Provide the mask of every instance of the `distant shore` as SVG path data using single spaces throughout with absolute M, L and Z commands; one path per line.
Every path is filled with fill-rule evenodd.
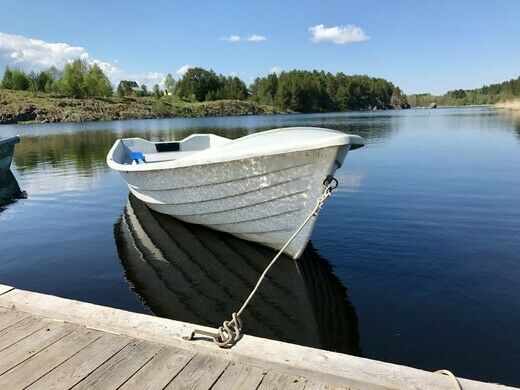
M 39 123 L 80 122 L 131 119 L 153 119 L 173 117 L 196 117 L 282 114 L 287 112 L 274 107 L 248 101 L 230 100 L 223 100 L 195 103 L 186 102 L 166 97 L 157 98 L 153 97 L 121 97 L 77 99 L 52 96 L 48 94 L 23 91 L 0 90 L 0 124 L 11 124 L 32 122 Z
M 221 100 L 202 102 L 187 102 L 170 96 L 156 97 L 125 97 L 91 98 L 79 99 L 54 96 L 50 94 L 24 91 L 0 90 L 0 124 L 82 122 L 139 119 L 155 119 L 181 117 L 209 117 L 232 116 L 288 114 L 293 112 L 251 101 L 231 100 Z M 520 100 L 512 100 L 497 103 L 493 106 L 500 109 L 515 110 L 520 110 Z M 431 107 L 421 107 L 417 106 L 409 108 L 422 109 L 431 109 Z M 438 108 L 455 107 L 461 106 L 438 106 Z M 369 109 L 360 111 L 372 111 Z

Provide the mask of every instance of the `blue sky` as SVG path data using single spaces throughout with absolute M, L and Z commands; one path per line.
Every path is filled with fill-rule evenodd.
M 317 69 L 350 74 L 365 74 L 387 78 L 408 93 L 423 92 L 441 93 L 453 88 L 471 88 L 520 76 L 520 1 L 513 0 L 435 1 L 372 1 L 368 0 L 318 1 L 133 1 L 40 1 L 0 0 L 0 65 L 15 65 L 26 69 L 39 68 L 50 63 L 60 66 L 73 56 L 81 55 L 92 61 L 99 61 L 113 80 L 132 77 L 142 82 L 153 83 L 169 72 L 177 76 L 176 71 L 186 65 L 207 67 L 225 75 L 236 74 L 249 84 L 254 77 L 267 74 L 272 70 Z

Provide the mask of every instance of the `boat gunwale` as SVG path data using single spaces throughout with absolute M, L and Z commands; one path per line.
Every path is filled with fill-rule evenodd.
M 0 139 L 0 147 L 14 145 L 20 142 L 20 137 L 18 136 L 15 136 L 11 137 Z
M 297 152 L 302 152 L 332 147 L 345 146 L 349 149 L 355 149 L 365 145 L 363 138 L 359 136 L 340 132 L 335 130 L 313 127 L 290 127 L 270 130 L 252 134 L 232 141 L 239 141 L 249 137 L 273 135 L 282 131 L 310 130 L 321 131 L 329 133 L 335 133 L 335 137 L 332 136 L 324 137 L 320 140 L 313 139 L 295 142 L 291 145 L 285 146 L 282 150 L 280 145 L 269 145 L 269 148 L 264 146 L 257 151 L 250 151 L 240 154 L 233 154 L 229 156 L 206 154 L 202 156 L 198 155 L 213 149 L 209 148 L 197 153 L 180 159 L 131 165 L 117 162 L 112 158 L 117 147 L 122 143 L 124 147 L 128 147 L 122 142 L 126 139 L 117 139 L 107 155 L 107 163 L 110 168 L 114 170 L 128 173 L 133 172 L 155 172 L 178 168 L 194 167 L 220 163 L 237 161 L 260 157 L 282 155 Z M 222 145 L 228 147 L 232 142 Z M 217 145 L 213 150 L 222 147 Z

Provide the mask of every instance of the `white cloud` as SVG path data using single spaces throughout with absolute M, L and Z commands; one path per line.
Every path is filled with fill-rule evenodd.
M 190 65 L 187 64 L 182 66 L 175 72 L 178 74 L 182 76 L 191 68 L 194 66 Z
M 253 34 L 245 36 L 242 37 L 238 35 L 231 35 L 219 38 L 222 40 L 230 42 L 238 42 L 242 41 L 257 42 L 264 41 L 268 38 L 266 36 L 257 34 Z
M 127 79 L 135 81 L 140 85 L 143 84 L 147 85 L 149 88 L 156 84 L 162 86 L 165 78 L 165 74 L 158 72 L 145 72 L 143 73 L 128 73 L 124 74 L 124 79 Z
M 23 36 L 8 34 L 0 32 L 0 63 L 3 65 L 16 65 L 33 69 L 41 69 L 52 66 L 62 67 L 65 63 L 78 58 L 87 59 L 89 56 L 85 49 L 79 46 L 72 46 L 65 43 L 49 43 L 42 40 L 28 38 Z
M 336 44 L 344 44 L 363 41 L 370 39 L 363 31 L 361 28 L 353 25 L 341 26 L 326 27 L 322 24 L 309 27 L 309 31 L 311 35 L 311 41 L 316 43 L 321 42 L 330 41 Z
M 111 79 L 116 78 L 122 74 L 121 70 L 114 65 L 108 62 L 103 61 L 95 59 L 93 59 L 88 61 L 99 66 L 106 75 Z
M 282 71 L 281 67 L 277 66 L 272 67 L 269 71 L 269 75 L 270 74 L 274 73 L 278 75 L 278 73 L 279 75 Z
M 116 60 L 112 63 L 98 59 L 92 58 L 84 47 L 78 46 L 72 46 L 66 43 L 50 43 L 42 40 L 25 37 L 20 35 L 8 34 L 0 32 L 0 67 L 9 66 L 19 67 L 26 70 L 31 70 L 38 71 L 53 66 L 61 69 L 65 64 L 78 58 L 85 60 L 91 64 L 97 64 L 103 71 L 115 86 L 121 79 L 127 79 L 134 80 L 140 84 L 145 84 L 149 86 L 156 84 L 161 84 L 164 79 L 164 74 L 156 72 L 130 73 L 123 71 L 115 65 L 120 61 Z
M 237 42 L 241 40 L 241 37 L 236 35 L 229 35 L 231 36 L 222 37 L 219 39 L 226 41 L 233 42 Z
M 267 39 L 266 36 L 261 35 L 257 34 L 253 34 L 248 36 L 245 38 L 247 41 L 257 42 L 261 41 L 265 41 Z

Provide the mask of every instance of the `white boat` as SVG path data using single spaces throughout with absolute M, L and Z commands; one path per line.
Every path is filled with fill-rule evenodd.
M 360 137 L 322 128 L 297 127 L 278 129 L 257 133 L 233 140 L 211 134 L 195 134 L 177 142 L 152 142 L 137 138 L 117 139 L 106 158 L 110 168 L 120 172 L 132 193 L 155 211 L 173 216 L 185 222 L 200 224 L 276 249 L 280 249 L 315 207 L 317 199 L 324 191 L 324 179 L 342 165 L 348 151 L 363 146 L 365 141 Z M 311 235 L 315 221 L 311 220 L 286 249 L 285 253 L 296 259 L 301 255 Z
M 12 161 L 14 149 L 15 144 L 19 143 L 21 139 L 17 136 L 8 138 L 0 139 L 0 170 L 8 170 L 10 167 Z

